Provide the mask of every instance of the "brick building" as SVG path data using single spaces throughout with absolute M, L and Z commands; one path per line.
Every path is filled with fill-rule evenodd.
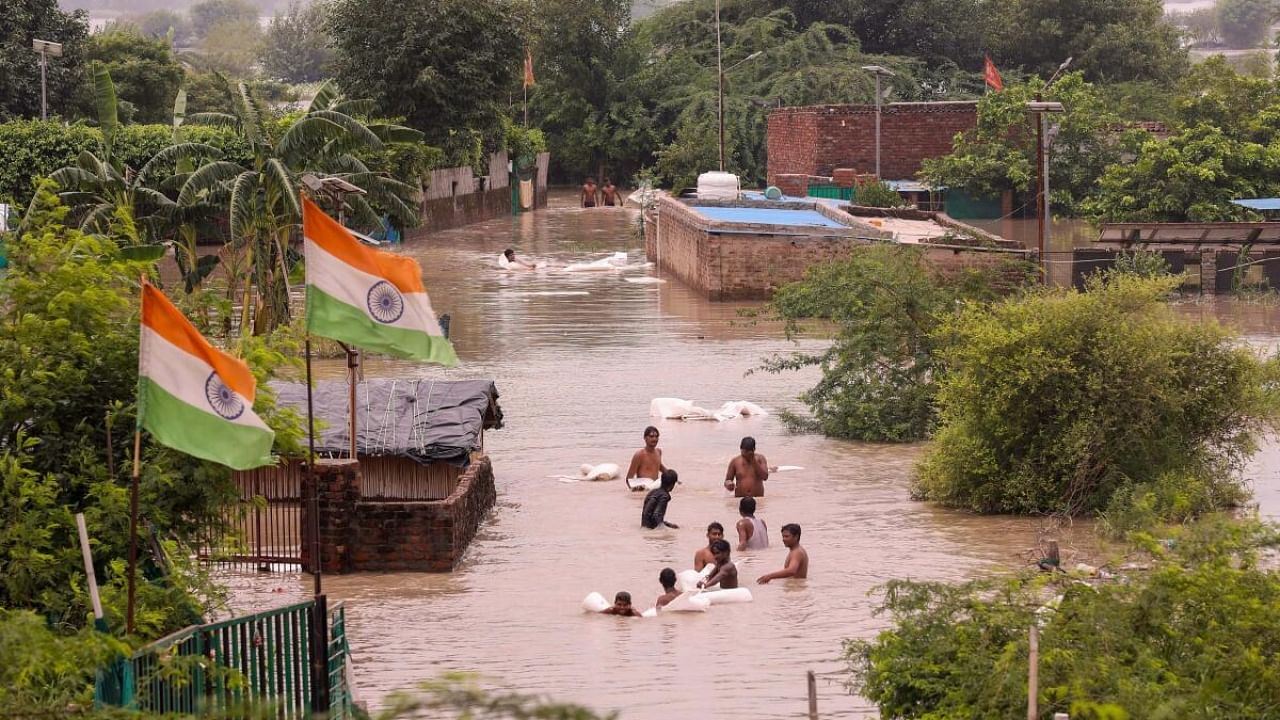
M 824 105 L 777 108 L 768 117 L 768 183 L 778 185 L 778 175 L 831 176 L 836 168 L 851 168 L 860 173 L 875 173 L 875 105 Z M 886 180 L 915 179 L 923 159 L 950 154 L 955 134 L 975 127 L 977 102 L 972 101 L 891 103 L 881 106 L 881 175 Z

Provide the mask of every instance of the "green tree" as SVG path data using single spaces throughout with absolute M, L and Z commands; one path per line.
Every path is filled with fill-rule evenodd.
M 191 6 L 188 13 L 193 30 L 199 38 L 203 38 L 215 27 L 224 23 L 252 23 L 257 24 L 259 12 L 256 6 L 247 0 L 203 0 Z
M 198 58 L 202 69 L 223 74 L 233 78 L 242 79 L 251 77 L 264 45 L 264 35 L 256 18 L 251 20 L 223 20 L 205 28 L 198 47 Z
M 918 59 L 931 66 L 953 62 L 973 70 L 981 69 L 987 25 L 1000 20 L 987 10 L 988 3 L 981 0 L 864 0 L 854 6 L 850 26 L 861 42 L 863 49 L 870 53 L 906 56 Z
M 1189 65 L 1178 29 L 1165 18 L 1162 0 L 1131 0 L 1123 3 L 1110 0 L 989 0 L 982 11 L 994 20 L 988 38 L 992 56 L 1001 67 L 1021 67 L 1031 73 L 1047 78 L 1068 57 L 1074 58 L 1072 68 L 1080 70 L 1090 82 L 1111 82 L 1133 80 L 1171 81 L 1181 76 Z
M 129 120 L 142 123 L 169 122 L 173 99 L 184 77 L 184 72 L 180 64 L 173 58 L 167 41 L 147 39 L 131 28 L 125 27 L 97 33 L 90 37 L 85 49 L 85 59 L 98 63 L 110 73 L 120 102 L 129 104 Z
M 1280 679 L 1274 669 L 1280 660 L 1280 639 L 1274 617 L 1280 610 L 1280 575 L 1258 558 L 1261 552 L 1278 544 L 1276 528 L 1252 522 L 1217 521 L 1184 529 L 1169 537 L 1172 552 L 1152 543 L 1153 569 L 1109 581 L 1045 575 L 971 581 L 960 585 L 893 580 L 884 587 L 880 611 L 889 614 L 892 626 L 871 640 L 845 643 L 855 689 L 878 705 L 882 718 L 921 719 L 1022 717 L 1027 704 L 1028 627 L 1039 625 L 1039 718 L 1067 712 L 1074 718 L 1153 720 L 1171 717 L 1224 717 L 1258 720 L 1275 716 Z
M 316 82 L 326 77 L 334 55 L 330 40 L 325 30 L 326 15 L 327 9 L 324 0 L 290 0 L 287 10 L 282 14 L 275 15 L 267 29 L 261 60 L 265 74 L 269 77 L 295 83 Z
M 1216 15 L 1217 25 L 1226 44 L 1233 48 L 1256 48 L 1269 38 L 1270 27 L 1280 16 L 1280 5 L 1274 0 L 1217 0 L 1214 9 Z
M 1059 291 L 1009 299 L 988 307 L 973 305 L 941 325 L 934 337 L 946 345 L 939 396 L 940 429 L 917 471 L 913 492 L 921 498 L 982 512 L 1083 514 L 1105 510 L 1115 497 L 1132 498 L 1147 488 L 1184 487 L 1160 513 L 1184 517 L 1230 505 L 1242 497 L 1239 472 L 1259 433 L 1273 418 L 1273 364 L 1263 364 L 1224 327 L 1178 319 L 1162 300 L 1178 281 L 1117 274 L 1090 282 L 1089 292 Z
M 942 340 L 935 332 L 962 300 L 986 301 L 1020 274 L 1016 265 L 993 272 L 968 271 L 951 275 L 942 274 L 928 264 L 923 250 L 903 246 L 877 245 L 855 250 L 847 260 L 814 266 L 803 281 L 780 288 L 769 310 L 787 321 L 788 335 L 797 331 L 804 320 L 831 322 L 838 331 L 831 346 L 820 353 L 803 352 L 772 358 L 763 369 L 776 373 L 814 366 L 822 368 L 822 381 L 800 397 L 813 414 L 808 418 L 785 413 L 783 420 L 791 426 L 841 438 L 898 442 L 925 439 L 935 426 L 939 365 L 938 354 Z
M 69 115 L 74 111 L 82 80 L 82 51 L 88 32 L 88 15 L 82 10 L 66 13 L 60 11 L 56 0 L 12 0 L 6 2 L 0 24 L 0 120 L 41 117 L 41 80 L 37 57 L 32 50 L 32 38 L 47 40 L 63 44 L 63 57 L 49 59 L 47 70 L 48 107 L 50 115 Z
M 979 101 L 976 128 L 958 135 L 953 152 L 946 156 L 928 159 L 922 164 L 921 175 L 934 184 L 962 188 L 977 195 L 997 195 L 1006 190 L 1020 192 L 1034 189 L 1036 178 L 1035 116 L 1027 112 L 1025 104 L 1039 96 L 1044 100 L 1061 102 L 1066 112 L 1051 115 L 1048 121 L 1057 129 L 1051 145 L 1049 174 L 1055 205 L 1068 212 L 1074 211 L 1076 204 L 1095 190 L 1098 178 L 1106 168 L 1119 160 L 1119 147 L 1112 137 L 1118 119 L 1103 102 L 1095 87 L 1084 81 L 1081 73 L 1070 73 L 1063 76 L 1045 92 L 1044 83 L 1034 78 L 1025 83 L 1009 83 L 1002 92 L 988 94 Z
M 345 90 L 370 95 L 383 115 L 406 118 L 407 124 L 425 133 L 429 142 L 443 146 L 451 130 L 469 129 L 481 132 L 493 150 L 501 145 L 502 129 L 501 117 L 520 76 L 525 46 L 525 6 L 513 0 L 474 3 L 469 0 L 334 0 L 328 26 L 336 47 L 335 77 Z M 369 28 L 379 28 L 379 43 L 369 42 Z
M 189 18 L 183 13 L 170 9 L 158 9 L 139 15 L 127 17 L 128 22 L 135 26 L 143 36 L 152 39 L 168 41 L 172 46 L 184 47 L 190 44 L 195 38 Z
M 367 191 L 368 196 L 350 195 L 345 201 L 354 208 L 355 221 L 373 225 L 381 212 L 392 213 L 403 225 L 413 225 L 418 214 L 412 200 L 417 188 L 370 168 L 361 153 L 380 154 L 390 143 L 419 142 L 422 133 L 393 124 L 364 122 L 358 118 L 372 107 L 371 101 L 344 98 L 330 81 L 321 87 L 305 111 L 272 124 L 263 103 L 240 83 L 231 112 L 187 115 L 187 124 L 213 124 L 233 128 L 250 147 L 251 161 L 244 165 L 224 160 L 209 161 L 185 177 L 176 204 L 189 208 L 211 203 L 225 209 L 234 262 L 229 267 L 229 298 L 242 301 L 244 318 L 240 326 L 260 335 L 290 321 L 289 276 L 297 257 L 288 246 L 301 221 L 299 177 L 307 172 L 338 177 Z M 254 288 L 259 302 L 254 313 Z

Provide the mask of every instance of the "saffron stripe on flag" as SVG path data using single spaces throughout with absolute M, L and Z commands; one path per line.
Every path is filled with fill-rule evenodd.
M 226 385 L 252 403 L 256 396 L 256 380 L 246 364 L 213 347 L 163 293 L 146 282 L 143 286 L 142 309 L 142 326 L 150 328 L 182 352 L 194 357 L 215 370 Z
M 419 264 L 411 258 L 374 250 L 357 241 L 346 228 L 331 218 L 309 200 L 303 197 L 304 232 L 305 240 L 322 248 L 347 266 L 388 281 L 404 293 L 425 292 Z

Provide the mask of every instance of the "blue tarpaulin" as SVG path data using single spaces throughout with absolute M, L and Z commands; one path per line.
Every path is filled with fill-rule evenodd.
M 814 210 L 807 209 L 801 210 L 764 208 L 716 207 L 695 206 L 691 208 L 698 213 L 713 220 L 724 222 L 787 226 L 796 226 L 842 228 L 846 226 L 831 219 Z
M 1232 203 L 1251 209 L 1263 211 L 1280 211 L 1280 198 L 1258 198 L 1254 199 L 1247 199 L 1233 200 Z

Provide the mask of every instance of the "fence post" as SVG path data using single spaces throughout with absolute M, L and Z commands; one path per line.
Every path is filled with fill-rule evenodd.
M 1027 720 L 1037 720 L 1038 714 L 1037 704 L 1038 698 L 1038 628 L 1033 622 L 1029 631 L 1029 656 Z
M 317 595 L 312 606 L 311 631 L 311 695 L 311 709 L 313 713 L 328 715 L 330 708 L 328 666 L 328 624 L 327 599 L 325 595 Z
M 808 714 L 809 720 L 818 720 L 818 712 L 816 688 L 816 680 L 814 672 L 810 670 L 807 673 L 808 707 Z

